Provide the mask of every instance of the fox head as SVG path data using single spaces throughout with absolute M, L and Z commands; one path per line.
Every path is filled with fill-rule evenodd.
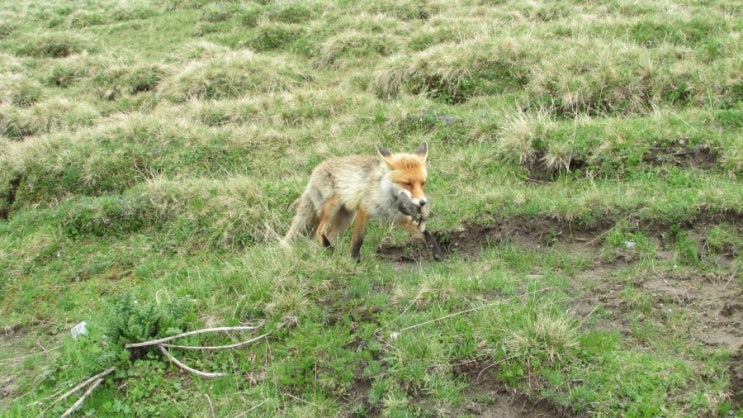
M 423 141 L 414 153 L 392 153 L 377 143 L 377 151 L 381 159 L 387 166 L 389 170 L 389 177 L 395 185 L 399 187 L 403 193 L 407 194 L 414 205 L 421 207 L 427 203 L 427 198 L 424 191 L 427 177 L 426 165 L 427 153 L 427 143 Z

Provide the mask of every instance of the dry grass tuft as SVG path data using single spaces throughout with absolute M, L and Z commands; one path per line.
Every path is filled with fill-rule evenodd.
M 39 101 L 42 95 L 42 87 L 37 81 L 18 74 L 11 74 L 6 76 L 0 77 L 0 105 L 7 104 L 22 107 L 27 107 Z
M 158 89 L 158 93 L 163 97 L 176 102 L 182 102 L 192 99 L 214 99 L 237 98 L 250 94 L 282 91 L 298 87 L 306 82 L 309 78 L 304 68 L 300 67 L 297 61 L 291 60 L 285 57 L 275 58 L 263 55 L 258 55 L 248 50 L 242 50 L 225 54 L 206 61 L 198 61 L 190 63 L 180 72 L 163 80 Z
M 309 291 L 307 284 L 295 278 L 281 277 L 274 283 L 274 287 L 271 293 L 271 301 L 266 304 L 265 310 L 270 313 L 285 317 L 289 315 L 296 315 L 301 313 L 310 303 L 308 296 Z
M 537 59 L 538 50 L 530 49 L 531 43 L 522 38 L 520 43 L 508 38 L 495 42 L 487 38 L 483 39 L 477 38 L 459 43 L 448 43 L 435 45 L 412 56 L 408 54 L 394 56 L 386 62 L 376 72 L 375 91 L 380 98 L 393 98 L 406 91 L 413 94 L 421 94 L 450 103 L 460 103 L 475 95 L 501 93 L 524 85 L 528 80 L 530 63 Z
M 29 136 L 55 132 L 64 130 L 73 131 L 83 127 L 92 126 L 99 116 L 98 112 L 91 104 L 69 100 L 63 97 L 54 97 L 25 109 L 9 106 L 0 106 L 0 134 L 11 139 L 20 140 Z
M 563 170 L 566 172 L 570 171 L 570 164 L 573 158 L 573 150 L 571 144 L 563 142 L 551 142 L 548 146 L 545 155 L 540 160 L 549 171 L 554 172 Z
M 398 39 L 386 34 L 375 34 L 356 31 L 347 31 L 324 40 L 317 48 L 313 62 L 317 67 L 335 69 L 345 69 L 365 62 L 371 57 L 387 56 L 398 51 L 400 47 Z
M 18 48 L 17 52 L 19 55 L 37 58 L 61 58 L 70 56 L 84 51 L 93 49 L 93 43 L 87 38 L 67 32 L 49 33 L 39 35 L 26 41 L 23 45 Z
M 3 78 L 7 77 L 11 77 L 11 74 L 16 73 L 23 73 L 25 68 L 23 62 L 19 57 L 14 54 L 7 53 L 3 51 L 0 51 L 0 74 Z
M 500 157 L 506 161 L 526 165 L 534 162 L 539 152 L 543 150 L 548 139 L 555 126 L 554 122 L 549 115 L 549 111 L 543 110 L 536 113 L 527 113 L 520 110 L 514 113 L 507 115 L 499 134 L 496 148 Z
M 529 365 L 535 360 L 546 360 L 550 362 L 556 362 L 567 356 L 574 347 L 578 346 L 578 334 L 574 324 L 568 319 L 547 314 L 538 314 L 532 322 L 527 324 L 522 328 L 510 331 L 510 337 L 505 343 L 509 350 L 515 355 L 524 358 Z

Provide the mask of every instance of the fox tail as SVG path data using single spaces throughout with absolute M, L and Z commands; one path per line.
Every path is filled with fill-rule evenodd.
M 280 242 L 283 247 L 287 248 L 291 246 L 291 242 L 300 234 L 305 234 L 314 230 L 317 226 L 318 220 L 315 211 L 313 203 L 308 193 L 305 192 L 294 202 L 292 206 L 296 211 L 291 223 L 290 227 L 286 234 Z

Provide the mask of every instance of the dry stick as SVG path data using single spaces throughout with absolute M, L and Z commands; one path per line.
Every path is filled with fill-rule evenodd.
M 165 338 L 140 343 L 126 344 L 124 348 L 135 348 L 156 345 L 165 356 L 179 367 L 185 370 L 199 375 L 204 377 L 211 378 L 228 375 L 224 373 L 213 373 L 203 372 L 192 368 L 181 362 L 169 353 L 163 345 L 164 342 L 173 340 L 178 338 L 210 332 L 255 330 L 261 327 L 245 326 L 239 326 L 237 327 L 225 327 L 204 329 L 188 332 Z M 112 367 L 79 384 L 55 400 L 51 405 L 60 402 L 92 382 L 94 383 L 85 392 L 61 417 L 69 417 L 100 384 L 103 380 L 103 378 L 114 371 L 116 367 Z M 201 349 L 205 350 L 235 348 L 257 341 L 271 334 L 273 331 L 252 339 L 231 345 L 223 346 L 218 346 L 196 347 L 168 345 L 172 347 L 186 349 Z M 286 320 L 275 329 L 279 329 L 288 323 Z M 207 397 L 211 405 L 211 400 Z
M 268 402 L 268 399 L 265 399 L 265 400 L 245 411 L 235 416 L 234 418 L 241 418 L 248 415 L 251 412 L 261 406 L 267 402 Z
M 498 301 L 489 304 L 483 305 L 458 312 L 443 316 L 444 317 L 437 318 L 417 324 L 406 327 L 399 330 L 398 332 L 402 332 L 432 323 L 467 313 L 481 309 L 497 305 L 503 302 L 502 301 Z
M 50 406 L 62 401 L 74 393 L 96 380 L 101 379 L 114 371 L 116 367 L 112 367 L 90 378 L 79 384 L 55 400 Z
M 97 379 L 73 405 L 63 414 L 62 413 L 61 418 L 65 418 L 70 416 L 84 401 L 100 384 L 103 381 L 103 377 Z
M 229 375 L 225 373 L 217 373 L 205 372 L 194 369 L 183 363 L 169 353 L 166 347 L 195 350 L 214 350 L 239 347 L 266 337 L 275 331 L 288 324 L 290 320 L 285 320 L 275 329 L 267 333 L 253 339 L 230 345 L 222 346 L 211 346 L 201 347 L 164 344 L 164 342 L 187 336 L 211 332 L 247 330 L 253 330 L 260 327 L 250 327 L 246 326 L 240 327 L 228 327 L 212 328 L 193 331 L 166 338 L 138 343 L 130 344 L 126 344 L 124 348 L 135 348 L 155 345 L 172 362 L 182 369 L 207 378 L 211 378 Z
M 155 345 L 159 345 L 165 342 L 184 337 L 194 335 L 213 332 L 255 330 L 261 327 L 262 325 L 257 327 L 249 326 L 223 327 L 202 329 L 188 332 L 156 340 L 147 341 L 138 343 L 133 343 L 125 344 L 124 348 L 135 348 Z
M 319 406 L 316 404 L 311 402 L 300 398 L 296 396 L 292 395 L 288 393 L 284 393 L 283 396 L 285 397 L 289 397 L 297 400 L 309 405 L 313 406 L 317 408 Z
M 160 344 L 157 344 L 157 346 L 164 355 L 171 361 L 179 367 L 185 370 L 203 377 L 209 378 L 213 378 L 228 375 L 225 373 L 217 373 L 203 372 L 192 368 L 181 362 L 170 354 L 167 349 Z
M 238 348 L 245 345 L 255 342 L 266 337 L 271 334 L 272 331 L 257 337 L 244 341 L 229 345 L 215 346 L 189 346 L 169 344 L 159 344 L 165 347 L 186 350 L 214 350 L 229 349 Z
M 402 332 L 432 323 L 471 312 L 485 308 L 492 307 L 504 302 L 505 301 L 501 300 L 492 303 L 479 306 L 464 310 L 464 311 L 457 312 L 427 321 L 400 329 L 398 332 Z M 543 288 L 535 292 L 542 293 L 550 288 Z M 517 298 L 515 296 L 510 299 Z
M 204 394 L 204 395 L 207 400 L 209 404 L 210 410 L 210 417 L 214 418 L 214 406 L 208 394 Z

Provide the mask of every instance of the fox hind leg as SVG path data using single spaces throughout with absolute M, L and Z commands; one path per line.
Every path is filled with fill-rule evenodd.
M 349 227 L 354 217 L 354 213 L 350 211 L 344 207 L 340 207 L 337 211 L 335 215 L 332 219 L 330 223 L 330 227 L 326 235 L 330 240 L 334 240 Z
M 326 231 L 330 225 L 331 226 L 331 233 L 333 229 L 332 226 L 337 215 L 342 208 L 339 204 L 339 200 L 337 196 L 333 196 L 325 202 L 322 207 L 317 227 L 315 233 L 317 240 L 325 247 L 332 250 L 332 245 L 328 237 L 329 234 L 326 235 Z
M 360 261 L 360 249 L 363 243 L 364 236 L 366 225 L 368 221 L 369 216 L 366 211 L 361 207 L 359 207 L 356 212 L 354 223 L 354 227 L 352 237 L 352 253 L 351 251 L 352 258 L 358 262 Z

